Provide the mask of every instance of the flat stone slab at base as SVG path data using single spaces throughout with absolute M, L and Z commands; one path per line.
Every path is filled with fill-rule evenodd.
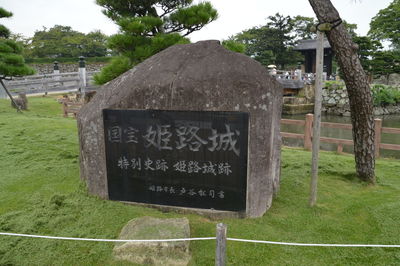
M 129 261 L 134 263 L 150 265 L 187 265 L 191 258 L 189 251 L 189 241 L 183 241 L 179 242 L 137 242 L 117 243 L 113 250 L 114 259 Z M 190 228 L 188 219 L 184 218 L 178 218 L 162 219 L 150 217 L 141 217 L 129 221 L 123 228 L 118 239 L 161 239 L 186 238 L 190 238 Z

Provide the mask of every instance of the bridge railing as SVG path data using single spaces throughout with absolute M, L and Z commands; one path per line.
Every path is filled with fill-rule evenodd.
M 273 76 L 277 79 L 299 80 L 310 83 L 315 80 L 315 73 L 304 73 L 300 70 L 283 70 L 269 69 L 269 74 Z M 327 76 L 327 72 L 323 72 L 323 80 L 333 80 L 337 77 L 333 76 Z
M 82 82 L 80 77 L 79 72 L 70 72 L 66 73 L 48 74 L 40 75 L 36 75 L 20 77 L 13 78 L 12 80 L 5 80 L 5 84 L 11 93 L 11 94 L 15 95 L 19 93 L 31 94 L 36 93 L 47 93 L 53 91 L 59 91 L 78 90 Z M 93 75 L 99 71 L 92 71 L 90 72 L 86 72 L 86 85 L 85 89 L 92 89 L 98 87 L 93 84 Z

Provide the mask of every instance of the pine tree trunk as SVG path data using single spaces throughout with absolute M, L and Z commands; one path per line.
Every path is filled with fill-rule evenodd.
M 349 35 L 343 24 L 341 24 L 330 31 L 325 33 L 338 61 L 338 63 L 343 73 L 343 77 L 348 91 L 351 114 L 351 118 L 353 129 L 354 150 L 355 156 L 357 174 L 362 180 L 374 183 L 375 179 L 374 171 L 375 167 L 374 126 L 372 97 L 367 76 L 362 67 L 357 52 L 358 48 Z M 340 19 L 339 14 L 333 5 L 330 0 L 309 0 L 310 3 L 318 19 L 322 23 L 328 23 Z

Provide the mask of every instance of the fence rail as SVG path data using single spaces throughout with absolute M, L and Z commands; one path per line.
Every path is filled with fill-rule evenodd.
M 400 128 L 382 128 L 382 133 L 387 133 L 396 134 L 400 134 Z
M 277 79 L 301 80 L 306 82 L 310 82 L 315 80 L 315 73 L 304 73 L 300 70 L 283 70 L 269 69 L 269 74 L 273 76 Z M 335 80 L 335 76 L 330 76 L 328 77 L 326 72 L 324 72 L 323 75 L 323 80 Z
M 313 114 L 307 114 L 305 120 L 301 120 L 281 119 L 281 124 L 304 126 L 303 134 L 286 132 L 281 132 L 281 136 L 285 138 L 302 139 L 304 140 L 304 148 L 311 151 L 312 141 L 312 132 Z M 375 153 L 376 157 L 380 157 L 380 149 L 393 150 L 400 151 L 400 144 L 394 144 L 382 143 L 381 140 L 382 133 L 396 134 L 400 134 L 400 128 L 392 128 L 382 127 L 382 119 L 375 119 Z M 343 145 L 354 145 L 353 140 L 327 137 L 321 137 L 320 141 L 324 143 L 337 144 L 337 153 L 343 153 Z M 326 122 L 322 122 L 320 127 L 330 128 L 350 130 L 352 129 L 352 124 L 346 124 Z

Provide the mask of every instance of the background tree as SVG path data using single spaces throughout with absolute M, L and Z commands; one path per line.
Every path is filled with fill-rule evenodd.
M 266 66 L 272 64 L 274 64 L 283 70 L 287 65 L 297 66 L 298 62 L 304 60 L 300 53 L 292 50 L 296 42 L 296 30 L 301 30 L 297 28 L 296 29 L 294 21 L 290 16 L 283 16 L 278 13 L 273 16 L 269 16 L 266 25 L 259 27 L 254 27 L 238 34 L 233 37 L 235 41 L 243 43 L 246 46 L 245 53 Z
M 383 47 L 380 41 L 371 39 L 369 36 L 359 36 L 356 32 L 357 28 L 356 24 L 349 23 L 346 21 L 344 19 L 342 23 L 351 37 L 354 43 L 358 45 L 358 53 L 359 59 L 364 70 L 372 79 L 373 72 L 372 65 L 372 61 L 374 58 L 375 53 L 379 50 L 383 48 Z M 340 69 L 339 68 L 340 75 L 343 76 Z M 336 58 L 334 58 L 336 65 Z
M 6 76 L 10 76 L 29 75 L 34 73 L 34 70 L 27 66 L 22 55 L 22 47 L 15 41 L 9 38 L 11 34 L 9 30 L 3 25 L 0 25 L 0 75 L 2 79 Z M 11 17 L 13 14 L 0 7 L 0 18 L 4 18 Z
M 359 36 L 355 35 L 357 36 L 353 36 L 353 40 L 358 46 L 358 53 L 360 61 L 362 65 L 363 69 L 371 75 L 378 72 L 376 71 L 376 66 L 373 67 L 375 58 L 378 51 L 383 48 L 382 43 L 381 45 L 380 41 L 371 39 L 369 36 Z
M 311 27 L 317 24 L 317 20 L 315 18 L 311 17 L 307 17 L 298 15 L 293 18 L 293 26 L 295 37 L 297 40 L 306 39 L 314 39 L 316 38 L 316 34 L 312 31 L 311 32 Z
M 190 41 L 186 37 L 191 33 L 200 29 L 217 18 L 217 12 L 210 3 L 204 2 L 196 5 L 192 4 L 193 0 L 176 0 L 172 1 L 164 0 L 97 0 L 96 3 L 104 8 L 103 13 L 111 19 L 116 22 L 120 29 L 120 33 L 110 37 L 108 44 L 109 48 L 119 53 L 120 57 L 114 60 L 107 66 L 95 78 L 96 83 L 102 84 L 118 76 L 135 65 L 139 63 L 158 52 L 172 45 L 182 43 L 187 43 Z
M 356 32 L 357 28 L 358 28 L 357 24 L 350 23 L 345 20 L 343 20 L 342 23 L 344 27 L 352 38 L 355 38 L 353 37 L 358 36 Z
M 271 34 L 268 34 L 274 30 L 270 30 L 266 27 L 254 27 L 254 28 L 244 31 L 238 34 L 234 37 L 235 41 L 239 42 L 243 44 L 245 48 L 245 54 L 260 62 L 262 65 L 266 66 L 270 64 L 276 64 L 276 56 L 273 51 L 274 46 L 274 42 L 271 41 Z
M 42 28 L 44 30 L 36 31 L 28 47 L 29 51 L 28 54 L 30 58 L 43 58 L 48 57 L 52 58 L 63 57 L 76 57 L 83 56 L 87 57 L 100 56 L 105 56 L 107 53 L 107 49 L 106 44 L 107 36 L 103 34 L 98 30 L 85 34 L 74 30 L 68 26 L 56 25 L 50 29 Z
M 400 73 L 398 69 L 397 65 L 400 60 L 400 53 L 393 50 L 383 50 L 383 46 L 379 39 L 373 39 L 370 35 L 366 36 L 360 36 L 356 33 L 357 25 L 353 24 L 343 21 L 343 24 L 352 38 L 353 42 L 357 44 L 358 48 L 357 52 L 362 66 L 365 72 L 370 75 L 370 77 L 383 75 L 388 78 L 388 75 L 394 73 Z
M 365 72 L 371 75 L 373 74 L 372 61 L 376 52 L 383 48 L 382 44 L 377 40 L 375 40 L 368 36 L 359 36 L 356 32 L 357 28 L 356 24 L 349 23 L 346 21 L 344 19 L 342 23 L 354 42 L 359 47 L 357 52 L 362 66 Z
M 392 47 L 396 49 L 400 49 L 400 21 L 399 17 L 400 15 L 400 0 L 394 0 L 388 7 L 381 10 L 378 13 L 371 21 L 370 26 L 370 30 L 368 34 L 375 40 L 387 40 L 391 42 Z
M 266 66 L 272 64 L 278 65 L 279 68 L 283 69 L 288 66 L 297 67 L 298 63 L 304 60 L 300 53 L 293 51 L 293 48 L 299 40 L 316 38 L 316 34 L 311 31 L 311 27 L 318 23 L 314 17 L 297 16 L 294 17 L 284 16 L 278 13 L 273 16 L 269 16 L 266 25 L 259 27 L 254 27 L 238 34 L 233 37 L 235 41 L 243 43 L 245 46 L 245 53 Z M 348 29 L 352 36 L 356 36 L 355 30 L 358 26 L 355 24 L 348 23 L 344 21 L 344 26 Z
M 373 74 L 380 76 L 385 76 L 387 80 L 389 79 L 389 75 L 393 73 L 400 73 L 400 51 L 396 50 L 391 50 L 393 51 L 378 51 L 374 53 L 374 55 L 373 59 L 369 61 L 370 63 L 371 69 Z
M 371 182 L 375 182 L 375 156 L 374 137 L 373 102 L 367 76 L 362 66 L 357 53 L 358 46 L 352 41 L 353 40 L 343 24 L 343 22 L 325 33 L 335 54 L 339 65 L 342 70 L 348 93 L 351 112 L 352 130 L 353 134 L 356 169 L 358 176 L 363 180 Z M 317 16 L 318 20 L 323 23 L 332 23 L 341 21 L 339 14 L 333 5 L 330 0 L 308 0 Z
M 227 49 L 236 52 L 241 53 L 245 53 L 246 46 L 242 43 L 236 41 L 232 38 L 230 38 L 230 39 L 222 41 L 222 45 Z
M 95 30 L 86 34 L 84 39 L 81 45 L 81 48 L 83 53 L 82 55 L 86 57 L 101 57 L 107 55 L 107 51 L 108 51 L 106 44 L 108 37 L 99 30 Z
M 83 34 L 73 30 L 68 26 L 56 25 L 49 29 L 43 27 L 43 30 L 36 30 L 31 42 L 32 47 L 31 52 L 33 57 L 43 58 L 44 57 L 56 58 L 59 57 L 72 57 L 76 56 L 79 51 L 79 44 Z
M 22 54 L 24 58 L 26 58 L 30 57 L 31 42 L 31 38 L 25 37 L 24 35 L 17 33 L 11 33 L 10 37 L 8 38 L 16 42 L 21 46 L 23 50 Z

